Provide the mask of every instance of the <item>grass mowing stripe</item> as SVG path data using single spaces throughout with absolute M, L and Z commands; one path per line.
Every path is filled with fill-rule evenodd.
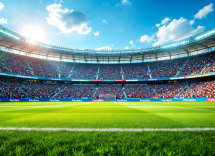
M 145 132 L 162 131 L 215 131 L 215 128 L 154 128 L 156 129 L 148 128 L 114 128 L 94 128 L 96 129 L 90 128 L 28 128 L 22 127 L 24 128 L 12 127 L 0 127 L 0 130 L 3 131 L 3 130 L 10 131 L 68 131 L 85 132 L 141 132 L 145 131 Z
M 79 105 L 90 104 L 89 102 L 78 102 L 80 103 L 63 104 L 55 106 L 21 106 L 25 108 L 14 109 L 2 110 L 0 110 L 0 112 L 7 112 L 21 110 L 35 109 L 40 108 L 51 108 L 60 107 L 75 106 Z M 19 106 L 15 106 L 13 107 L 17 107 Z
M 173 106 L 177 108 L 188 109 L 196 110 L 203 111 L 214 112 L 215 114 L 215 111 L 211 110 L 199 109 L 187 107 Z
M 156 107 L 157 106 L 157 107 L 157 108 L 161 108 L 164 107 L 165 109 L 165 107 L 169 108 L 167 107 L 172 108 L 176 108 L 189 109 L 202 111 L 213 112 L 215 113 L 215 111 L 211 110 L 201 109 L 192 108 L 188 107 L 176 106 L 171 106 L 167 105 L 169 106 L 163 105 L 159 105 L 159 106 L 156 105 L 156 106 L 152 106 L 149 106 L 148 108 L 154 107 L 155 109 Z M 126 103 L 123 104 L 119 103 L 118 104 L 126 106 L 132 108 L 141 108 L 141 105 L 140 107 L 136 106 L 138 107 L 134 106 L 126 105 Z M 136 104 L 132 102 L 131 102 L 127 102 L 129 103 Z M 118 103 L 116 102 L 115 102 L 116 104 Z M 147 105 L 146 107 L 147 109 Z

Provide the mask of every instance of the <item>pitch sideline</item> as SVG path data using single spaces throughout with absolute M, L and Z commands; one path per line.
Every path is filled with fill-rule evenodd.
M 22 127 L 24 128 L 12 127 L 0 127 L 0 131 L 65 131 L 88 132 L 145 132 L 162 131 L 197 131 L 215 131 L 215 128 L 153 128 L 133 128 L 98 128 L 28 128 Z

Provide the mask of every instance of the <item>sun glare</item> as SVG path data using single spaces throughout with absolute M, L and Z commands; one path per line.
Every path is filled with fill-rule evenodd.
M 27 26 L 23 29 L 22 34 L 23 36 L 27 37 L 30 41 L 34 42 L 38 41 L 39 42 L 45 41 L 45 34 L 42 28 L 38 26 Z

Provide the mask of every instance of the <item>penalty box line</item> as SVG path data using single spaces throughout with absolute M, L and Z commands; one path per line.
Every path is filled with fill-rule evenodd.
M 28 128 L 22 127 L 24 128 L 12 127 L 0 127 L 0 131 L 65 131 L 88 132 L 145 132 L 162 131 L 172 132 L 175 131 L 215 131 L 215 128 L 135 128 L 137 129 L 133 128 Z

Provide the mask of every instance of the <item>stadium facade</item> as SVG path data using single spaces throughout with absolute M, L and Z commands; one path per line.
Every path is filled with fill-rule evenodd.
M 115 94 L 117 99 L 139 98 L 139 100 L 147 98 L 163 99 L 176 98 L 202 98 L 203 101 L 209 98 L 214 98 L 215 52 L 215 28 L 206 31 L 191 37 L 172 43 L 155 47 L 140 49 L 119 50 L 115 49 L 111 50 L 103 50 L 87 49 L 83 50 L 63 47 L 37 42 L 32 42 L 26 38 L 5 28 L 0 25 L 0 35 L 1 57 L 0 71 L 1 81 L 1 92 L 0 96 L 3 98 L 15 99 L 26 98 L 30 99 L 34 98 L 47 99 L 59 98 L 72 99 L 96 98 L 101 94 Z

